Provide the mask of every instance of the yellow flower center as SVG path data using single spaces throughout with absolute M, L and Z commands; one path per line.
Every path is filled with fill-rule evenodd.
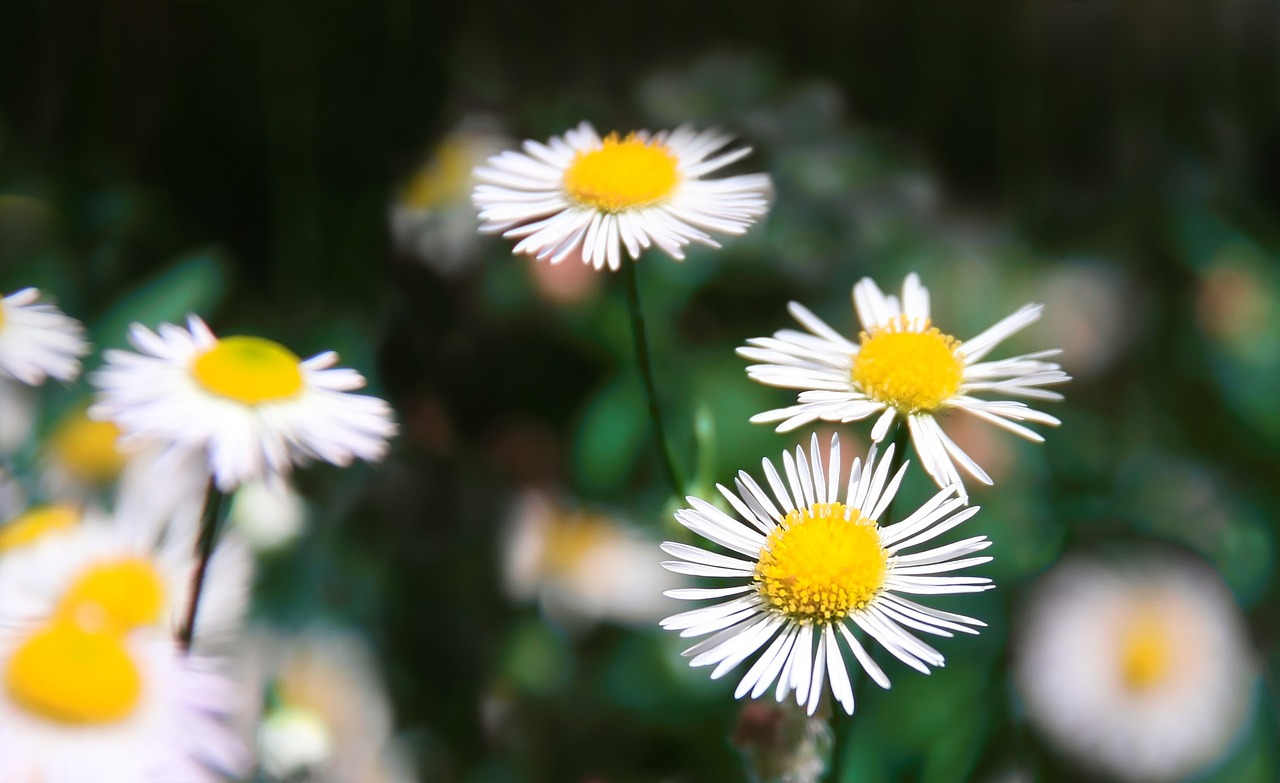
M 76 508 L 69 505 L 47 505 L 34 507 L 0 527 L 0 554 L 32 544 L 49 533 L 68 530 L 78 524 L 82 513 Z
M 924 331 L 910 331 L 906 316 L 901 316 L 888 324 L 861 333 L 859 351 L 854 357 L 851 374 L 852 381 L 871 399 L 884 403 L 904 413 L 935 412 L 957 393 L 963 378 L 964 365 L 957 340 L 926 324 Z
M 81 412 L 63 422 L 51 437 L 50 449 L 57 461 L 75 477 L 92 484 L 102 484 L 115 479 L 123 469 L 125 458 L 116 445 L 121 433 L 120 428 L 112 422 L 91 420 Z
M 1171 662 L 1171 644 L 1167 632 L 1156 619 L 1144 618 L 1128 629 L 1123 636 L 1121 652 L 1121 678 L 1127 688 L 1134 691 L 1142 691 L 1152 688 L 1165 678 L 1169 671 Z
M 888 567 L 888 554 L 880 543 L 877 524 L 861 516 L 859 509 L 847 508 L 841 503 L 820 503 L 799 511 L 791 511 L 780 525 L 770 532 L 760 554 L 754 577 L 759 593 L 776 609 L 797 622 L 824 624 L 866 607 L 883 586 Z
M 421 168 L 413 177 L 401 193 L 401 200 L 405 206 L 415 209 L 432 209 L 463 199 L 468 191 L 471 178 L 473 155 L 470 144 L 464 139 L 450 138 L 441 143 L 429 163 Z
M 564 174 L 564 186 L 569 195 L 580 203 L 605 212 L 617 212 L 658 202 L 671 194 L 679 180 L 676 157 L 660 142 L 653 140 L 646 141 L 633 133 L 620 140 L 616 132 L 603 139 L 603 146 L 595 151 L 579 151 Z
M 549 574 L 569 574 L 616 534 L 608 519 L 601 516 L 582 513 L 568 513 L 554 518 L 547 532 L 543 556 L 543 566 Z
M 135 711 L 142 696 L 141 674 L 119 635 L 106 631 L 85 629 L 65 619 L 57 619 L 28 638 L 10 657 L 5 672 L 5 685 L 13 701 L 28 711 L 48 720 L 71 725 L 109 724 L 125 719 Z
M 81 573 L 62 598 L 57 611 L 58 616 L 72 619 L 83 627 L 96 630 L 109 629 L 122 633 L 135 628 L 159 622 L 164 608 L 166 593 L 163 579 L 152 563 L 140 558 L 125 558 L 96 564 Z
M 298 357 L 280 344 L 258 337 L 239 336 L 220 339 L 215 346 L 197 357 L 192 366 L 192 373 L 199 384 L 211 393 L 250 405 L 254 405 L 286 399 L 296 396 L 303 389 L 303 378 Z

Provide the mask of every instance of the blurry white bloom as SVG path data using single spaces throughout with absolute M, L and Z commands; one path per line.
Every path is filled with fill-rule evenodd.
M 214 783 L 244 772 L 246 758 L 242 743 L 225 721 L 240 699 L 235 685 L 217 672 L 207 660 L 180 654 L 170 635 L 148 628 L 123 635 L 90 619 L 60 616 L 32 629 L 0 624 L 0 781 L 48 783 L 82 783 L 89 781 L 144 783 Z
M 117 443 L 123 432 L 112 422 L 89 419 L 84 410 L 76 410 L 59 422 L 44 444 L 45 482 L 54 497 L 82 497 L 117 480 L 123 471 L 127 460 L 127 452 Z
M 0 382 L 9 377 L 30 386 L 39 386 L 49 377 L 68 382 L 79 374 L 81 367 L 80 358 L 89 352 L 81 323 L 67 316 L 52 305 L 39 302 L 40 292 L 34 288 L 26 288 L 0 299 Z
M 34 428 L 36 412 L 36 401 L 34 393 L 31 388 L 0 375 L 0 456 L 11 454 L 24 447 Z
M 654 244 L 676 260 L 684 259 L 683 247 L 692 241 L 719 248 L 710 232 L 739 236 L 767 212 L 771 185 L 768 175 L 756 174 L 704 180 L 705 176 L 745 157 L 751 149 L 741 148 L 716 155 L 732 138 L 714 130 L 698 132 L 686 126 L 653 134 L 643 130 L 620 137 L 616 132 L 602 139 L 586 121 L 559 137 L 553 137 L 545 144 L 525 140 L 522 152 L 510 150 L 494 156 L 474 173 L 480 182 L 472 197 L 481 214 L 482 230 L 520 239 L 513 251 L 557 263 L 574 256 L 597 268 L 620 269 L 624 247 L 633 260 Z
M 938 576 L 990 561 L 990 556 L 971 557 L 991 544 L 983 535 L 913 553 L 903 551 L 931 540 L 977 514 L 978 507 L 965 508 L 957 486 L 945 488 L 900 522 L 881 528 L 877 521 L 893 501 L 907 466 L 889 477 L 894 448 L 891 444 L 878 466 L 873 445 L 864 468 L 856 458 L 846 480 L 842 468 L 838 437 L 833 436 L 825 467 L 816 434 L 807 455 L 802 448 L 782 453 L 786 480 L 767 459 L 762 464 L 772 497 L 745 471 L 739 472 L 735 491 L 718 484 L 718 489 L 737 514 L 737 519 L 696 497 L 686 498 L 692 507 L 675 514 L 680 524 L 740 556 L 730 556 L 671 541 L 661 547 L 679 559 L 662 564 L 676 573 L 735 580 L 729 587 L 672 589 L 666 595 L 683 600 L 715 599 L 717 603 L 666 618 L 661 625 L 686 637 L 709 636 L 684 652 L 692 666 L 715 666 L 710 677 L 718 679 L 764 648 L 738 685 L 734 696 L 758 698 L 776 682 L 775 697 L 780 703 L 794 689 L 797 703 L 813 714 L 821 698 L 825 676 L 829 675 L 831 692 L 847 713 L 854 713 L 854 696 L 840 638 L 874 682 L 887 689 L 890 681 L 849 629 L 851 622 L 905 664 L 925 674 L 945 663 L 942 655 L 907 629 L 948 637 L 955 632 L 978 633 L 968 626 L 984 626 L 979 620 L 930 608 L 902 596 L 981 592 L 993 587 L 985 577 Z
M 93 381 L 101 391 L 89 415 L 114 421 L 130 439 L 152 440 L 203 453 L 220 489 L 228 491 L 247 481 L 284 475 L 298 462 L 314 457 L 342 466 L 357 458 L 375 462 L 385 456 L 388 439 L 396 432 L 389 405 L 379 398 L 349 393 L 366 385 L 364 377 L 354 370 L 333 368 L 338 355 L 327 351 L 304 361 L 282 346 L 264 338 L 241 336 L 218 339 L 197 316 L 190 316 L 188 329 L 164 323 L 157 334 L 135 323 L 129 338 L 139 353 L 116 350 L 106 352 L 106 366 L 94 374 Z
M 678 583 L 660 565 L 652 540 L 605 515 L 575 511 L 559 506 L 540 492 L 528 491 L 521 496 L 507 526 L 503 548 L 503 572 L 508 594 L 519 600 L 537 599 L 547 614 L 567 624 L 609 621 L 639 624 L 656 621 L 665 609 L 661 591 Z
M 392 739 L 393 718 L 376 662 L 363 638 L 350 632 L 314 628 L 292 638 L 271 631 L 252 634 L 245 661 L 247 679 L 257 682 L 272 695 L 264 709 L 260 700 L 246 715 L 246 729 L 253 733 L 262 770 L 271 780 L 288 781 L 305 779 L 311 783 L 409 783 L 415 779 Z
M 1049 350 L 996 361 L 979 361 L 1002 341 L 1040 318 L 1043 305 L 1029 304 L 963 343 L 931 326 L 929 293 L 914 272 L 905 279 L 902 299 L 884 295 L 874 282 L 866 277 L 853 288 L 853 303 L 863 329 L 856 343 L 842 336 L 801 304 L 792 301 L 788 311 L 809 331 L 781 330 L 769 338 L 752 338 L 737 354 L 762 363 L 747 367 L 750 378 L 769 385 L 802 390 L 796 405 L 757 414 L 751 422 L 781 422 L 776 429 L 783 433 L 817 420 L 847 422 L 877 416 L 871 439 L 881 443 L 898 417 L 904 417 L 923 467 L 941 488 L 961 484 L 957 464 L 983 483 L 992 483 L 986 472 L 944 433 L 937 418 L 949 410 L 961 410 L 1033 441 L 1042 442 L 1044 438 L 1018 422 L 1027 421 L 1056 426 L 1060 420 L 1018 402 L 981 400 L 972 394 L 992 393 L 1043 400 L 1061 400 L 1060 394 L 1041 387 L 1070 380 L 1057 364 L 1043 360 L 1061 352 Z
M 285 547 L 296 539 L 304 528 L 307 516 L 306 503 L 286 481 L 272 482 L 254 481 L 241 486 L 234 495 L 228 518 L 230 528 L 236 531 L 251 548 L 259 552 L 273 551 Z
M 476 184 L 473 171 L 488 158 L 508 146 L 507 140 L 495 132 L 488 121 L 480 118 L 470 118 L 439 143 L 426 163 L 418 169 L 400 192 L 390 211 L 390 226 L 397 245 L 444 275 L 456 274 L 477 258 L 480 244 L 477 232 L 479 223 L 469 195 Z
M 110 518 L 64 506 L 35 508 L 0 529 L 0 627 L 38 623 L 56 615 L 92 617 L 121 631 L 150 627 L 171 635 L 182 626 L 186 617 L 195 562 L 194 552 L 198 525 L 198 507 L 176 514 L 161 528 L 152 520 L 121 516 Z M 202 594 L 196 632 L 196 648 L 226 643 L 239 627 L 247 603 L 253 563 L 243 545 L 233 537 L 224 537 L 211 559 Z
M 1074 262 L 1056 266 L 1045 273 L 1041 282 L 1046 308 L 1044 319 L 1045 329 L 1063 349 L 1062 364 L 1076 377 L 1091 377 L 1107 370 L 1128 346 L 1134 336 L 1134 326 L 1143 320 L 1134 313 L 1141 313 L 1143 303 L 1118 269 L 1096 262 Z
M 1179 779 L 1217 759 L 1240 730 L 1249 706 L 1253 669 L 1243 621 L 1229 591 L 1214 571 L 1190 560 L 1128 557 L 1114 566 L 1083 558 L 1066 562 L 1047 575 L 1029 603 L 1015 637 L 1015 677 L 1030 716 L 1057 746 L 1084 765 L 1123 779 L 1138 781 Z

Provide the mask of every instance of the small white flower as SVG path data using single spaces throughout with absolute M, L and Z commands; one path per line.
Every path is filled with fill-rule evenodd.
M 259 553 L 275 551 L 285 547 L 297 539 L 305 528 L 307 519 L 307 508 L 304 500 L 287 481 L 268 482 L 256 481 L 241 486 L 235 493 L 228 517 L 229 528 L 237 532 L 254 551 Z
M 1089 559 L 1067 561 L 1045 577 L 1030 601 L 1015 634 L 1015 676 L 1029 716 L 1061 750 L 1077 758 L 1082 765 L 1125 780 L 1162 781 L 1181 779 L 1217 759 L 1239 732 L 1248 714 L 1254 669 L 1243 620 L 1229 591 L 1211 568 L 1188 560 L 1126 556 L 1123 563 L 1112 565 Z
M 387 453 L 387 440 L 396 432 L 389 405 L 379 398 L 351 393 L 365 385 L 365 379 L 355 370 L 332 368 L 338 358 L 334 352 L 324 352 L 304 361 L 279 344 L 262 338 L 241 336 L 218 339 L 198 317 L 190 315 L 188 329 L 165 323 L 155 332 L 135 323 L 129 339 L 139 352 L 107 351 L 105 367 L 92 376 L 100 394 L 89 415 L 114 421 L 131 438 L 169 443 L 176 449 L 202 451 L 220 489 L 227 491 L 258 477 L 271 479 L 289 472 L 294 464 L 314 457 L 342 466 L 357 458 L 375 462 Z
M 893 500 L 907 466 L 891 477 L 892 444 L 878 466 L 873 445 L 864 469 L 856 458 L 847 478 L 842 475 L 838 437 L 833 436 L 828 464 L 824 467 L 816 434 L 807 457 L 802 448 L 783 453 L 785 479 L 767 459 L 761 462 L 772 496 L 743 470 L 735 482 L 736 492 L 718 484 L 718 489 L 737 514 L 736 518 L 695 497 L 686 498 L 692 507 L 676 513 L 677 520 L 695 533 L 735 553 L 727 556 L 673 541 L 662 544 L 665 552 L 681 559 L 663 564 L 676 573 L 732 580 L 728 587 L 676 589 L 666 595 L 683 600 L 715 599 L 715 604 L 666 618 L 661 625 L 686 637 L 710 636 L 684 652 L 695 666 L 714 666 L 711 677 L 716 680 L 763 649 L 736 689 L 735 696 L 758 698 L 776 682 L 775 697 L 781 703 L 793 689 L 799 705 L 815 712 L 828 675 L 832 694 L 850 715 L 854 709 L 854 695 L 840 639 L 875 683 L 888 689 L 889 680 L 849 628 L 851 622 L 902 662 L 923 673 L 944 664 L 943 656 L 907 629 L 947 637 L 956 632 L 977 634 L 970 626 L 984 626 L 979 620 L 927 607 L 902 596 L 980 592 L 993 587 L 984 577 L 937 576 L 990 561 L 987 556 L 969 557 L 991 545 L 983 535 L 917 552 L 906 553 L 974 516 L 979 507 L 967 507 L 954 486 L 941 491 L 901 521 L 883 528 L 877 523 Z
M 35 628 L 0 627 L 0 780 L 51 783 L 82 783 L 86 781 L 129 781 L 139 783 L 215 783 L 245 772 L 247 756 L 242 742 L 226 722 L 240 696 L 234 684 L 217 671 L 209 660 L 181 655 L 170 636 L 150 628 L 123 635 L 101 628 L 85 627 L 68 618 L 59 618 Z
M 692 241 L 719 248 L 711 232 L 738 236 L 767 212 L 771 185 L 767 174 L 753 174 L 706 180 L 705 176 L 747 156 L 749 147 L 717 154 L 732 138 L 714 130 L 696 131 L 684 126 L 669 132 L 638 131 L 623 137 L 613 133 L 602 139 L 588 122 L 544 143 L 524 141 L 523 152 L 506 151 L 489 159 L 487 166 L 477 169 L 473 201 L 480 210 L 481 230 L 519 239 L 513 252 L 557 263 L 574 256 L 597 268 L 621 268 L 623 247 L 633 260 L 654 244 L 676 260 L 684 259 L 683 247 Z
M 0 627 L 41 623 L 61 614 L 98 618 L 120 629 L 153 628 L 173 637 L 186 620 L 194 570 L 199 508 L 192 503 L 159 525 L 154 517 L 129 515 L 112 518 L 66 506 L 37 506 L 0 527 Z M 229 642 L 240 627 L 251 587 L 252 561 L 243 544 L 234 537 L 224 537 L 211 559 L 202 591 L 196 629 L 196 646 L 200 649 Z
M 88 353 L 89 348 L 84 339 L 84 328 L 78 321 L 65 315 L 54 306 L 39 301 L 40 293 L 36 288 L 26 288 L 0 299 L 0 383 L 9 377 L 31 386 L 39 386 L 48 376 L 64 382 L 72 380 L 79 374 L 81 367 L 80 357 Z
M 1057 363 L 1044 361 L 1060 352 L 1048 350 L 996 361 L 981 361 L 997 344 L 1041 317 L 1042 305 L 1029 304 L 963 343 L 931 325 L 929 293 L 914 272 L 905 279 L 902 299 L 884 295 L 874 282 L 866 277 L 853 288 L 853 303 L 863 330 L 857 342 L 847 339 L 797 302 L 789 303 L 789 313 L 809 331 L 781 330 L 769 338 L 752 338 L 737 354 L 760 363 L 746 368 L 750 378 L 769 385 L 801 390 L 797 404 L 752 416 L 752 423 L 779 423 L 776 431 L 785 432 L 816 420 L 847 422 L 878 416 L 872 431 L 873 441 L 883 441 L 897 417 L 905 418 L 923 467 L 941 488 L 961 483 L 957 464 L 982 483 L 993 483 L 985 471 L 942 431 L 938 416 L 950 410 L 960 410 L 1033 441 L 1042 442 L 1044 437 L 1018 422 L 1058 425 L 1060 420 L 1017 401 L 979 399 L 978 395 L 992 393 L 1043 400 L 1061 400 L 1061 394 L 1041 387 L 1070 380 Z

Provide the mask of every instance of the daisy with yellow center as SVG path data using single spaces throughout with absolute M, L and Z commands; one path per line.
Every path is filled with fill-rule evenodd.
M 35 509 L 0 528 L 8 537 L 0 552 L 0 626 L 29 626 L 59 617 L 91 630 L 123 634 L 146 628 L 172 637 L 185 615 L 192 587 L 198 508 L 192 507 L 171 517 L 162 528 L 152 518 L 112 517 L 55 506 Z M 198 643 L 204 647 L 223 645 L 235 636 L 246 608 L 253 562 L 245 546 L 234 537 L 224 540 L 210 562 L 202 596 Z
M 207 660 L 180 655 L 170 637 L 151 628 L 123 634 L 112 628 L 83 623 L 74 618 L 58 615 L 30 628 L 0 627 L 0 780 L 75 783 L 82 781 L 137 781 L 141 783 L 206 783 L 240 775 L 246 770 L 246 751 L 225 720 L 237 700 L 235 684 L 216 672 Z
M 78 321 L 65 315 L 54 306 L 40 301 L 40 292 L 34 288 L 26 288 L 0 299 L 0 382 L 11 379 L 30 386 L 39 386 L 49 377 L 66 382 L 74 379 L 81 370 L 80 358 L 89 352 L 89 348 L 84 338 L 84 328 Z
M 938 416 L 953 410 L 962 411 L 1033 441 L 1042 442 L 1043 437 L 1020 422 L 1057 425 L 1060 420 L 1018 401 L 981 399 L 978 395 L 994 394 L 1040 400 L 1060 400 L 1060 393 L 1042 388 L 1070 380 L 1057 363 L 1047 360 L 1060 352 L 1048 350 L 995 361 L 980 361 L 1000 342 L 1039 319 L 1043 305 L 1029 304 L 965 342 L 940 331 L 931 321 L 929 293 L 914 273 L 907 276 L 901 298 L 886 295 L 867 277 L 853 288 L 853 303 L 863 329 L 856 342 L 846 338 L 796 301 L 789 304 L 789 312 L 808 331 L 780 330 L 771 337 L 749 339 L 737 354 L 760 363 L 747 367 L 749 377 L 769 385 L 800 390 L 796 405 L 767 411 L 751 418 L 756 423 L 778 423 L 777 431 L 786 432 L 817 420 L 845 422 L 877 417 L 871 436 L 876 443 L 884 440 L 896 420 L 904 418 L 923 467 L 941 488 L 962 482 L 957 465 L 982 483 L 993 483 L 987 473 L 942 431 Z
M 893 500 L 907 466 L 890 476 L 893 445 L 877 465 L 874 445 L 864 467 L 856 458 L 847 476 L 843 475 L 838 437 L 833 437 L 825 466 L 816 434 L 808 452 L 783 453 L 783 475 L 767 459 L 761 463 L 771 494 L 743 470 L 735 481 L 736 489 L 717 487 L 737 515 L 733 516 L 694 496 L 675 518 L 687 528 L 733 553 L 723 554 L 669 541 L 662 550 L 680 559 L 662 564 L 680 574 L 731 580 L 729 587 L 671 589 L 665 595 L 682 600 L 712 599 L 717 603 L 666 618 L 661 625 L 686 637 L 709 637 L 685 651 L 693 666 L 714 666 L 711 676 L 715 680 L 759 653 L 737 686 L 735 697 L 758 698 L 772 687 L 779 703 L 793 690 L 797 704 L 815 712 L 826 680 L 836 701 L 851 715 L 855 699 L 845 661 L 846 647 L 876 684 L 888 689 L 890 681 L 850 628 L 855 626 L 905 664 L 925 674 L 944 663 L 943 655 L 907 629 L 945 637 L 985 625 L 978 620 L 928 607 L 903 596 L 980 592 L 993 587 L 984 577 L 938 576 L 990 561 L 991 557 L 973 555 L 991 545 L 983 535 L 920 551 L 908 552 L 976 515 L 978 507 L 967 508 L 955 485 L 939 492 L 900 522 L 882 528 L 877 522 Z
M 356 458 L 380 461 L 395 430 L 388 404 L 375 397 L 350 393 L 364 386 L 366 380 L 354 370 L 333 368 L 338 356 L 330 351 L 303 360 L 278 343 L 254 336 L 216 337 L 198 316 L 190 316 L 187 329 L 164 323 L 156 333 L 136 323 L 129 338 L 138 352 L 107 351 L 105 367 L 92 377 L 100 393 L 89 415 L 114 422 L 125 432 L 125 442 L 134 439 L 174 444 L 174 450 L 202 452 L 219 488 L 226 492 L 249 480 L 277 477 L 290 471 L 294 464 L 315 458 L 344 466 Z
M 474 190 L 473 201 L 480 210 L 481 230 L 520 240 L 512 251 L 556 263 L 576 257 L 596 268 L 620 269 L 624 250 L 633 260 L 654 245 L 679 261 L 684 258 L 683 248 L 692 241 L 718 248 L 712 233 L 740 235 L 767 212 L 771 185 L 767 175 L 753 174 L 705 180 L 706 176 L 747 156 L 749 147 L 719 153 L 732 139 L 714 130 L 698 132 L 683 126 L 671 132 L 614 134 L 601 138 L 590 124 L 585 122 L 544 144 L 530 140 L 523 143 L 523 152 L 507 151 L 493 157 L 474 173 L 481 184 Z
M 1055 568 L 1036 589 L 1015 632 L 1015 678 L 1030 718 L 1056 747 L 1089 768 L 1121 780 L 1146 781 L 1181 780 L 1215 761 L 1231 744 L 1247 719 L 1255 670 L 1244 621 L 1228 588 L 1210 567 L 1188 559 L 1145 555 L 1126 557 L 1123 563 L 1077 558 Z

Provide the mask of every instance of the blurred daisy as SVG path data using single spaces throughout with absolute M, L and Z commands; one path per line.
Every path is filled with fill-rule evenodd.
M 91 511 L 82 514 L 71 507 L 53 506 L 36 509 L 0 528 L 0 557 L 0 628 L 44 622 L 52 617 L 95 618 L 95 623 L 109 625 L 121 633 L 147 627 L 170 635 L 180 627 L 186 617 L 195 562 L 194 553 L 198 522 L 198 508 L 174 517 L 162 530 L 129 517 L 111 519 Z M 247 604 L 252 563 L 243 545 L 234 538 L 225 538 L 212 557 L 202 593 L 197 629 L 197 645 L 226 643 L 238 629 Z
M 113 422 L 90 419 L 83 409 L 77 409 L 58 424 L 44 444 L 47 482 L 57 488 L 53 495 L 61 497 L 70 494 L 82 495 L 86 489 L 103 487 L 116 481 L 124 470 L 128 455 L 117 443 L 123 432 Z
M 508 594 L 519 600 L 537 599 L 547 614 L 564 623 L 591 623 L 607 620 L 635 624 L 657 621 L 666 606 L 660 595 L 664 589 L 676 586 L 672 576 L 661 567 L 651 540 L 606 515 L 565 509 L 537 491 L 528 491 L 519 499 L 504 536 L 503 572 Z
M 344 466 L 356 458 L 380 461 L 395 430 L 389 405 L 379 398 L 349 393 L 366 385 L 364 377 L 352 369 L 333 369 L 338 354 L 327 351 L 304 361 L 276 342 L 248 335 L 217 339 L 201 319 L 192 315 L 187 329 L 164 323 L 157 334 L 135 323 L 129 338 L 139 353 L 116 350 L 106 352 L 106 365 L 92 377 L 99 390 L 98 402 L 89 410 L 92 417 L 113 420 L 126 434 L 126 439 L 151 439 L 204 453 L 219 488 L 226 492 L 247 481 L 287 474 L 293 464 L 313 457 Z
M 34 388 L 10 380 L 0 372 L 0 457 L 10 455 L 22 449 L 28 444 L 36 423 L 37 400 Z
M 305 528 L 307 517 L 307 509 L 303 498 L 285 481 L 272 482 L 254 481 L 240 487 L 234 495 L 228 517 L 229 529 L 233 530 L 256 552 L 270 552 L 284 548 L 297 539 Z
M 253 734 L 261 770 L 270 781 L 294 781 L 304 779 L 313 783 L 408 783 L 414 779 L 392 738 L 393 716 L 373 654 L 362 638 L 350 632 L 313 628 L 293 637 L 263 631 L 251 637 L 248 656 L 242 662 L 248 670 L 244 679 L 261 683 L 268 699 L 255 703 L 244 717 L 245 730 Z
M 1210 568 L 1188 560 L 1127 558 L 1115 567 L 1095 560 L 1076 559 L 1059 566 L 1045 578 L 1027 607 L 1015 637 L 1015 677 L 1030 717 L 1061 750 L 1077 758 L 1082 765 L 1122 779 L 1140 781 L 1180 779 L 1210 763 L 1223 753 L 1246 719 L 1254 671 L 1242 617 L 1226 586 Z
M 633 260 L 654 244 L 676 260 L 684 259 L 683 247 L 692 241 L 718 248 L 711 232 L 738 236 L 767 211 L 771 185 L 767 174 L 754 174 L 704 180 L 705 176 L 747 156 L 749 147 L 719 153 L 732 138 L 714 130 L 698 132 L 684 126 L 670 132 L 636 131 L 623 137 L 613 133 L 602 139 L 588 122 L 583 123 L 544 144 L 530 140 L 523 143 L 524 152 L 507 151 L 493 157 L 474 173 L 481 184 L 476 187 L 472 199 L 480 210 L 481 230 L 520 240 L 512 251 L 557 263 L 574 256 L 597 268 L 620 269 L 623 247 Z
M 215 783 L 244 771 L 244 747 L 226 721 L 236 705 L 237 689 L 205 660 L 179 654 L 170 636 L 151 630 L 122 635 L 109 628 L 60 617 L 38 627 L 22 629 L 0 624 L 0 780 L 48 783 L 82 783 L 86 781 L 135 781 L 141 783 Z
M 476 258 L 479 250 L 478 223 L 469 195 L 477 183 L 472 172 L 488 158 L 508 146 L 507 140 L 495 131 L 492 122 L 482 118 L 469 118 L 436 146 L 427 162 L 417 169 L 398 194 L 390 213 L 391 230 L 397 245 L 446 276 L 456 274 Z
M 666 595 L 683 600 L 716 599 L 715 604 L 666 618 L 661 625 L 686 637 L 709 636 L 684 652 L 694 666 L 714 666 L 711 676 L 715 680 L 763 649 L 738 685 L 734 696 L 757 698 L 776 682 L 775 699 L 782 702 L 794 689 L 797 703 L 814 713 L 828 675 L 833 696 L 852 715 L 855 699 L 840 639 L 871 678 L 886 689 L 890 681 L 850 630 L 850 622 L 904 663 L 925 674 L 945 663 L 942 655 L 907 629 L 948 637 L 952 632 L 978 633 L 968 626 L 984 626 L 977 620 L 925 606 L 902 596 L 980 592 L 992 588 L 989 578 L 940 575 L 990 561 L 990 556 L 970 557 L 991 544 L 983 535 L 917 552 L 905 553 L 973 517 L 979 507 L 967 507 L 956 486 L 942 490 L 902 521 L 882 528 L 876 522 L 891 504 L 907 467 L 889 477 L 894 447 L 890 446 L 879 466 L 873 445 L 864 469 L 856 458 L 844 482 L 838 438 L 833 436 L 826 466 L 815 434 L 808 456 L 801 448 L 782 454 L 786 480 L 767 459 L 761 462 L 772 496 L 743 470 L 735 481 L 737 491 L 717 486 L 737 515 L 736 519 L 697 497 L 686 498 L 692 506 L 675 514 L 682 525 L 742 557 L 720 554 L 673 541 L 661 545 L 665 552 L 681 559 L 662 564 L 676 573 L 734 580 L 729 587 L 672 589 Z M 847 487 L 843 502 L 838 499 L 842 485 Z
M 80 322 L 67 316 L 52 305 L 39 302 L 40 292 L 34 288 L 25 288 L 0 299 L 0 381 L 9 378 L 31 386 L 41 385 L 48 376 L 64 382 L 72 380 L 79 374 L 81 367 L 80 357 L 88 353 L 89 348 L 84 339 L 84 330 Z
M 758 414 L 750 420 L 757 423 L 779 422 L 777 431 L 786 432 L 816 420 L 847 422 L 878 416 L 872 431 L 873 441 L 882 442 L 899 416 L 905 419 L 923 467 L 941 488 L 961 483 L 957 464 L 982 483 L 992 483 L 987 473 L 943 432 L 937 417 L 951 410 L 961 410 L 1033 441 L 1043 442 L 1042 436 L 1018 422 L 1058 425 L 1060 421 L 1021 402 L 981 400 L 974 393 L 993 393 L 1044 400 L 1060 400 L 1061 394 L 1040 387 L 1070 380 L 1057 364 L 1044 360 L 1061 352 L 1048 350 L 997 361 L 980 362 L 998 343 L 1040 318 L 1043 306 L 1030 303 L 964 343 L 931 325 L 929 293 L 914 272 L 905 279 L 902 300 L 885 294 L 867 277 L 853 288 L 853 302 L 863 329 L 856 343 L 845 338 L 799 303 L 791 302 L 788 311 L 809 331 L 780 330 L 770 338 L 752 338 L 737 354 L 762 363 L 747 367 L 749 377 L 769 385 L 802 390 L 795 405 Z

